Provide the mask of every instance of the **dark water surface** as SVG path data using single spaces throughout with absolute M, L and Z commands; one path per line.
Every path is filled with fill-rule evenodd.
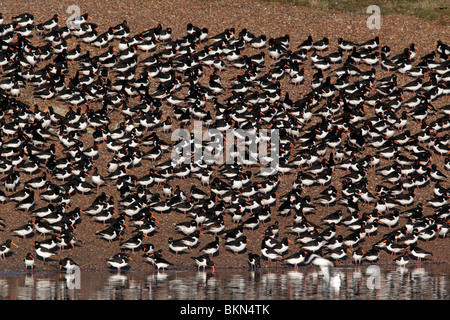
M 409 300 L 448 300 L 450 296 L 449 280 L 450 276 L 450 264 L 413 266 L 402 268 L 391 266 L 369 266 L 337 268 L 330 269 L 328 278 L 326 271 L 316 267 L 304 267 L 297 270 L 282 268 L 261 269 L 254 271 L 243 269 L 221 269 L 201 271 L 193 270 L 184 270 L 157 272 L 152 270 L 142 271 L 129 271 L 118 274 L 107 271 L 81 271 L 78 278 L 66 273 L 0 273 L 0 299 L 5 300 L 324 300 L 392 300 L 396 299 Z

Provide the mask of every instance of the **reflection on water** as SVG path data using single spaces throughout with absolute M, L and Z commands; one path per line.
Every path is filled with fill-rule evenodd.
M 329 279 L 319 268 L 283 269 L 262 269 L 254 271 L 238 269 L 216 270 L 213 274 L 210 269 L 205 272 L 194 270 L 173 271 L 162 273 L 150 271 L 130 271 L 119 275 L 103 271 L 81 271 L 79 286 L 74 288 L 71 276 L 64 273 L 41 274 L 10 273 L 0 274 L 0 299 L 28 300 L 171 300 L 288 300 L 327 299 L 355 300 L 364 299 L 404 299 L 408 300 L 425 299 L 449 299 L 449 287 L 450 265 L 428 265 L 423 267 L 413 266 L 406 268 L 384 267 L 333 268 L 329 274 Z

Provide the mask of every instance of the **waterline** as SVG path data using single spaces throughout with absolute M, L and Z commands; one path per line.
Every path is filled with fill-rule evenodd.
M 297 270 L 286 268 L 266 268 L 255 270 L 241 269 L 221 269 L 201 271 L 193 270 L 173 270 L 165 272 L 147 271 L 130 271 L 119 274 L 103 271 L 82 271 L 80 288 L 69 289 L 65 273 L 17 273 L 0 275 L 0 299 L 7 300 L 182 300 L 385 300 L 416 300 L 431 299 L 436 300 L 449 299 L 450 295 L 449 289 L 450 264 L 414 266 L 403 268 L 392 266 L 381 266 L 378 273 L 374 273 L 370 266 L 354 267 L 338 267 L 330 269 L 331 282 L 326 281 L 319 267 L 304 267 Z M 373 280 L 374 274 L 379 278 Z M 334 281 L 338 276 L 340 281 Z

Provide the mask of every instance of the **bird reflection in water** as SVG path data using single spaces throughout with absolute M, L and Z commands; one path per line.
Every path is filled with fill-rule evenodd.
M 388 266 L 379 270 L 379 287 L 369 286 L 373 273 L 368 273 L 368 267 L 363 266 L 351 267 L 332 267 L 315 257 L 308 257 L 310 265 L 297 268 L 278 268 L 249 270 L 237 269 L 216 269 L 214 273 L 210 270 L 181 270 L 162 273 L 154 272 L 149 273 L 132 271 L 121 274 L 98 271 L 83 271 L 81 289 L 69 289 L 64 274 L 4 274 L 0 279 L 0 299 L 25 300 L 160 300 L 212 300 L 223 299 L 256 300 L 262 299 L 293 300 L 329 299 L 348 300 L 371 299 L 375 300 L 394 299 L 446 299 L 450 298 L 449 285 L 450 267 L 446 265 L 430 265 L 423 267 L 400 267 Z M 321 267 L 320 262 L 325 263 Z

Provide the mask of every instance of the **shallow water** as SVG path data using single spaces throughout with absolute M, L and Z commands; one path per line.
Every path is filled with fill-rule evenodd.
M 391 300 L 395 299 L 410 300 L 448 300 L 450 296 L 449 280 L 450 276 L 450 265 L 409 266 L 405 269 L 392 266 L 371 266 L 336 268 L 329 270 L 329 279 L 321 269 L 313 267 L 304 267 L 297 270 L 284 268 L 261 269 L 254 271 L 239 269 L 221 269 L 201 271 L 193 270 L 185 270 L 158 272 L 152 270 L 142 271 L 129 271 L 118 274 L 107 271 L 81 271 L 76 279 L 72 274 L 62 273 L 0 273 L 0 299 L 5 300 L 324 300 Z M 341 283 L 335 280 L 339 278 Z

